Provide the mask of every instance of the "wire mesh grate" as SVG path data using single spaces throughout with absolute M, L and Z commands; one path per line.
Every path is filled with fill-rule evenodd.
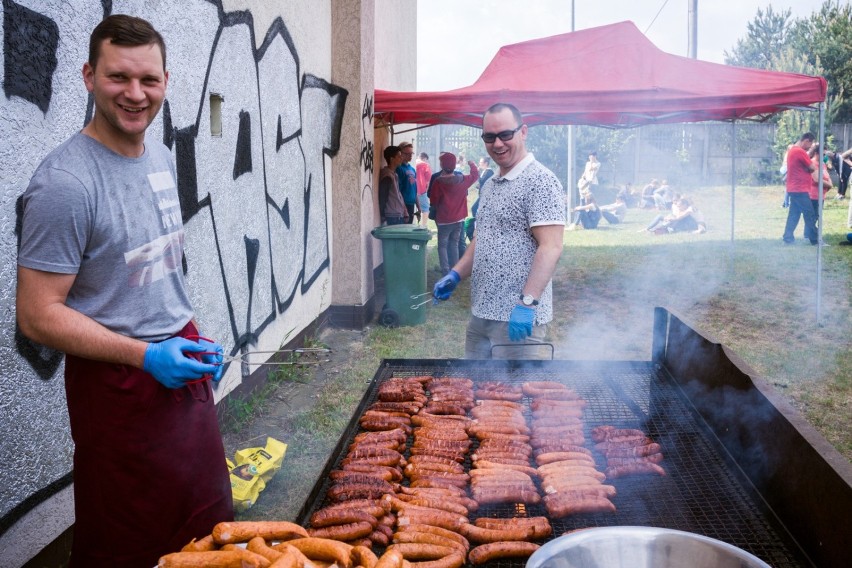
M 587 445 L 593 451 L 598 469 L 604 470 L 605 457 L 594 451 L 589 431 L 596 426 L 610 424 L 617 427 L 642 429 L 663 446 L 665 476 L 630 476 L 606 481 L 617 487 L 618 493 L 612 500 L 618 512 L 573 515 L 562 519 L 551 519 L 555 537 L 574 529 L 610 526 L 653 526 L 697 533 L 729 543 L 755 555 L 777 568 L 811 565 L 788 532 L 783 528 L 704 425 L 697 420 L 674 382 L 659 367 L 647 362 L 546 362 L 528 366 L 511 366 L 472 361 L 416 360 L 394 360 L 387 363 L 378 370 L 358 412 L 376 400 L 378 385 L 389 378 L 428 375 L 439 377 L 463 377 L 478 381 L 498 381 L 515 384 L 531 381 L 556 380 L 577 391 L 587 402 L 584 417 Z M 506 505 L 481 508 L 470 515 L 471 521 L 479 517 L 548 516 L 543 505 Z M 357 421 L 353 422 L 338 452 L 329 463 L 329 470 L 336 467 L 358 430 Z M 305 521 L 311 512 L 322 505 L 328 481 L 320 480 L 315 491 L 316 499 L 301 520 Z M 525 564 L 522 560 L 493 561 L 491 565 L 518 568 Z M 529 416 L 529 401 L 525 396 L 523 403 Z

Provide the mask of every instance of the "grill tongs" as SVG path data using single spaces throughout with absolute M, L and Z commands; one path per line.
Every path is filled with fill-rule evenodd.
M 252 362 L 246 359 L 251 355 L 264 355 L 270 358 L 276 354 L 290 353 L 295 355 L 305 353 L 330 353 L 331 350 L 327 348 L 298 348 L 294 349 L 282 349 L 265 351 L 261 350 L 248 351 L 234 356 L 224 356 L 222 363 L 233 362 L 238 362 L 253 366 L 268 365 L 313 365 L 328 361 L 327 359 L 322 361 L 303 361 L 299 360 L 293 361 L 276 361 Z

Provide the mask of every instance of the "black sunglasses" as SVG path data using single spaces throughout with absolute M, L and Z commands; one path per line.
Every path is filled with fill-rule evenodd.
M 523 123 L 513 130 L 508 130 L 502 131 L 498 133 L 484 133 L 480 136 L 485 143 L 490 144 L 495 142 L 497 138 L 504 142 L 512 140 L 516 132 L 518 132 L 524 125 Z

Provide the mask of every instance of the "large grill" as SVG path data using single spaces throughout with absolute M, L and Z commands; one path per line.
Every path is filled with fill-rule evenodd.
M 662 445 L 667 477 L 645 475 L 620 478 L 609 482 L 617 487 L 618 495 L 612 499 L 618 509 L 616 513 L 581 514 L 552 520 L 555 536 L 577 528 L 624 525 L 664 527 L 697 533 L 735 545 L 759 557 L 776 568 L 827 564 L 799 544 L 802 537 L 794 533 L 768 503 L 772 503 L 747 474 L 753 467 L 741 465 L 744 456 L 731 455 L 723 435 L 719 436 L 687 393 L 695 388 L 690 382 L 685 389 L 665 364 L 666 341 L 655 341 L 656 362 L 585 362 L 571 361 L 511 362 L 444 360 L 388 360 L 378 370 L 349 428 L 342 437 L 323 474 L 299 516 L 299 521 L 305 523 L 313 511 L 322 505 L 328 488 L 327 473 L 336 467 L 358 430 L 357 419 L 368 405 L 376 400 L 378 386 L 388 378 L 424 375 L 440 377 L 465 377 L 476 381 L 495 380 L 518 384 L 528 381 L 556 380 L 577 391 L 588 401 L 584 416 L 587 440 L 592 440 L 588 432 L 596 426 L 609 424 L 621 427 L 642 429 Z M 544 506 L 482 508 L 470 516 L 548 516 Z M 833 528 L 842 534 L 849 521 L 845 517 Z M 758 410 L 754 408 L 731 409 L 731 415 Z M 503 563 L 515 567 L 524 565 L 521 560 Z M 603 456 L 595 455 L 599 468 L 605 461 Z M 750 456 L 747 461 L 760 461 L 760 456 Z M 848 491 L 838 497 L 842 500 L 850 498 Z M 823 557 L 826 549 L 815 554 Z

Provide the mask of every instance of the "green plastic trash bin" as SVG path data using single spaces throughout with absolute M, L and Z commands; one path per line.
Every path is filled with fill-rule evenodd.
M 384 262 L 386 297 L 386 303 L 379 317 L 379 322 L 388 327 L 417 325 L 425 322 L 427 304 L 420 305 L 429 299 L 426 294 L 426 245 L 431 237 L 430 230 L 413 225 L 403 224 L 377 227 L 370 232 L 374 237 L 381 240 Z

